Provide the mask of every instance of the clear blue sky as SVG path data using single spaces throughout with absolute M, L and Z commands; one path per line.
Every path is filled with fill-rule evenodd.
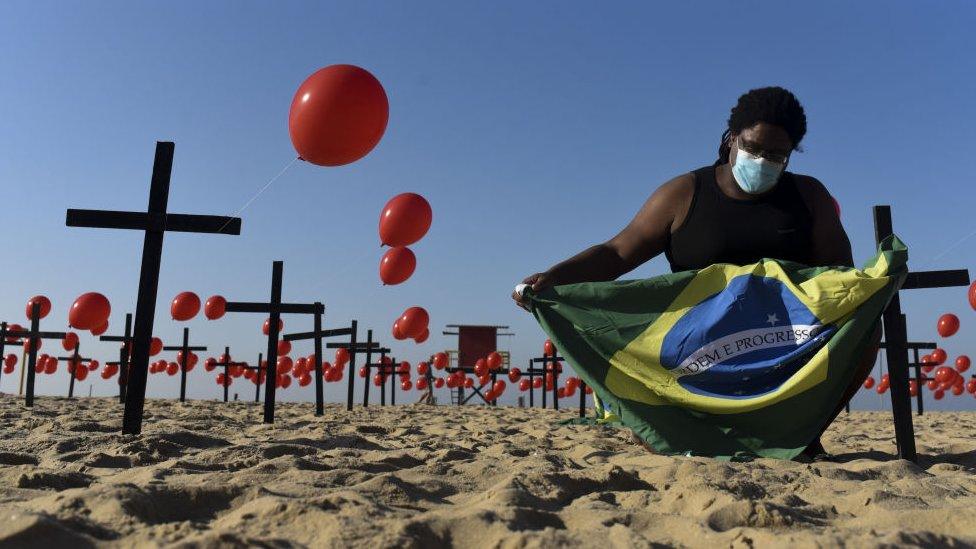
M 357 319 L 388 341 L 390 321 L 407 306 L 422 305 L 431 312 L 433 335 L 425 346 L 391 342 L 397 355 L 413 362 L 454 344 L 438 332 L 447 323 L 507 323 L 517 335 L 509 343 L 517 365 L 538 353 L 544 336 L 531 317 L 512 306 L 508 293 L 524 277 L 616 233 L 660 182 L 713 161 L 730 108 L 748 88 L 780 84 L 795 92 L 808 112 L 809 132 L 790 169 L 820 178 L 839 200 L 859 264 L 873 254 L 872 204 L 892 204 L 897 232 L 909 244 L 914 268 L 976 268 L 976 237 L 947 250 L 975 229 L 971 159 L 976 143 L 976 66 L 972 33 L 976 7 L 970 2 L 817 2 L 816 7 L 784 2 L 585 3 L 579 2 L 104 2 L 27 2 L 0 3 L 0 172 L 4 201 L 0 222 L 5 241 L 0 308 L 6 318 L 21 322 L 25 300 L 36 292 L 50 296 L 56 308 L 43 326 L 62 329 L 71 300 L 83 291 L 103 291 L 114 303 L 111 332 L 119 332 L 125 310 L 134 308 L 142 234 L 64 227 L 67 207 L 137 210 L 145 208 L 155 140 L 177 142 L 170 201 L 172 212 L 230 214 L 294 157 L 286 126 L 293 91 L 308 74 L 323 66 L 346 62 L 366 67 L 383 82 L 391 101 L 390 127 L 377 149 L 359 164 L 333 169 L 297 164 L 244 212 L 242 237 L 166 235 L 155 332 L 171 344 L 182 330 L 168 315 L 169 299 L 183 289 L 241 300 L 267 299 L 272 259 L 285 260 L 285 299 L 326 302 L 329 327 Z M 377 215 L 388 197 L 406 190 L 425 194 L 436 212 L 430 234 L 414 248 L 420 264 L 411 281 L 384 288 L 378 282 Z M 964 288 L 904 294 L 911 338 L 932 340 L 937 314 L 954 310 L 963 320 L 961 333 L 944 344 L 950 354 L 975 353 L 976 313 L 966 305 Z M 190 323 L 193 342 L 231 348 L 235 358 L 254 360 L 264 346 L 259 315 L 235 315 L 216 323 L 198 319 Z M 191 373 L 191 397 L 216 397 L 217 387 L 201 368 Z M 63 394 L 67 379 L 62 367 L 55 379 L 40 377 L 40 392 Z M 153 376 L 150 395 L 173 396 L 176 380 Z M 82 350 L 104 360 L 115 351 L 83 335 Z M 661 274 L 667 266 L 660 258 L 635 271 L 634 278 Z M 286 316 L 288 329 L 308 329 L 311 321 Z M 114 385 L 95 377 L 95 394 L 114 392 Z M 287 398 L 310 398 L 311 391 L 290 389 Z M 13 380 L 5 375 L 1 390 L 11 391 Z M 857 403 L 877 406 L 876 394 Z

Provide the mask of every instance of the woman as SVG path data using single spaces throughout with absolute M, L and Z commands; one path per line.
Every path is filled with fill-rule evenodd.
M 823 184 L 815 178 L 786 171 L 792 151 L 798 150 L 806 131 L 806 116 L 794 94 L 778 86 L 751 90 L 738 99 L 720 143 L 718 160 L 713 164 L 679 176 L 661 185 L 647 200 L 629 224 L 612 239 L 589 248 L 545 271 L 528 276 L 523 282 L 537 291 L 550 286 L 581 282 L 614 280 L 664 252 L 673 272 L 705 268 L 715 263 L 751 264 L 765 257 L 799 262 L 811 266 L 853 266 L 851 246 L 832 199 Z M 859 370 L 836 412 L 849 400 L 868 374 L 874 361 L 865 359 Z M 805 452 L 811 455 L 824 453 L 818 439 Z M 520 295 L 511 294 L 518 305 L 527 308 Z

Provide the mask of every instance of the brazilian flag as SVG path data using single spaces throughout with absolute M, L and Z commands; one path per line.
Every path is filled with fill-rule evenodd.
M 641 280 L 567 284 L 536 292 L 521 288 L 537 320 L 582 379 L 594 390 L 598 422 L 623 423 L 660 453 L 710 456 L 743 460 L 758 456 L 791 459 L 800 453 L 825 426 L 853 377 L 882 313 L 903 282 L 907 271 L 907 248 L 894 235 L 881 243 L 878 254 L 864 268 L 814 267 L 769 258 L 746 266 L 723 264 Z

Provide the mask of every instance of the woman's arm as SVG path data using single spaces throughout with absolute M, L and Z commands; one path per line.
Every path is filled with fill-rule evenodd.
M 815 178 L 807 176 L 801 176 L 797 186 L 805 200 L 813 218 L 812 236 L 813 240 L 813 254 L 812 261 L 814 266 L 854 266 L 850 241 L 837 213 L 831 196 L 823 184 Z
M 613 280 L 623 275 L 664 251 L 677 211 L 686 212 L 694 189 L 694 180 L 692 174 L 686 174 L 665 183 L 651 195 L 626 227 L 608 241 L 593 246 L 555 265 L 545 272 L 531 275 L 523 281 L 537 291 L 550 286 L 570 283 Z M 513 292 L 512 296 L 518 305 L 525 307 L 521 297 Z

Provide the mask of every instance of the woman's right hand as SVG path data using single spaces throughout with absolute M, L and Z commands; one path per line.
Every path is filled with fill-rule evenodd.
M 522 283 L 530 286 L 533 291 L 540 291 L 553 285 L 551 281 L 551 276 L 546 273 L 535 273 L 525 278 Z M 528 311 L 530 311 L 526 300 L 514 290 L 511 295 L 513 299 L 518 306 Z

